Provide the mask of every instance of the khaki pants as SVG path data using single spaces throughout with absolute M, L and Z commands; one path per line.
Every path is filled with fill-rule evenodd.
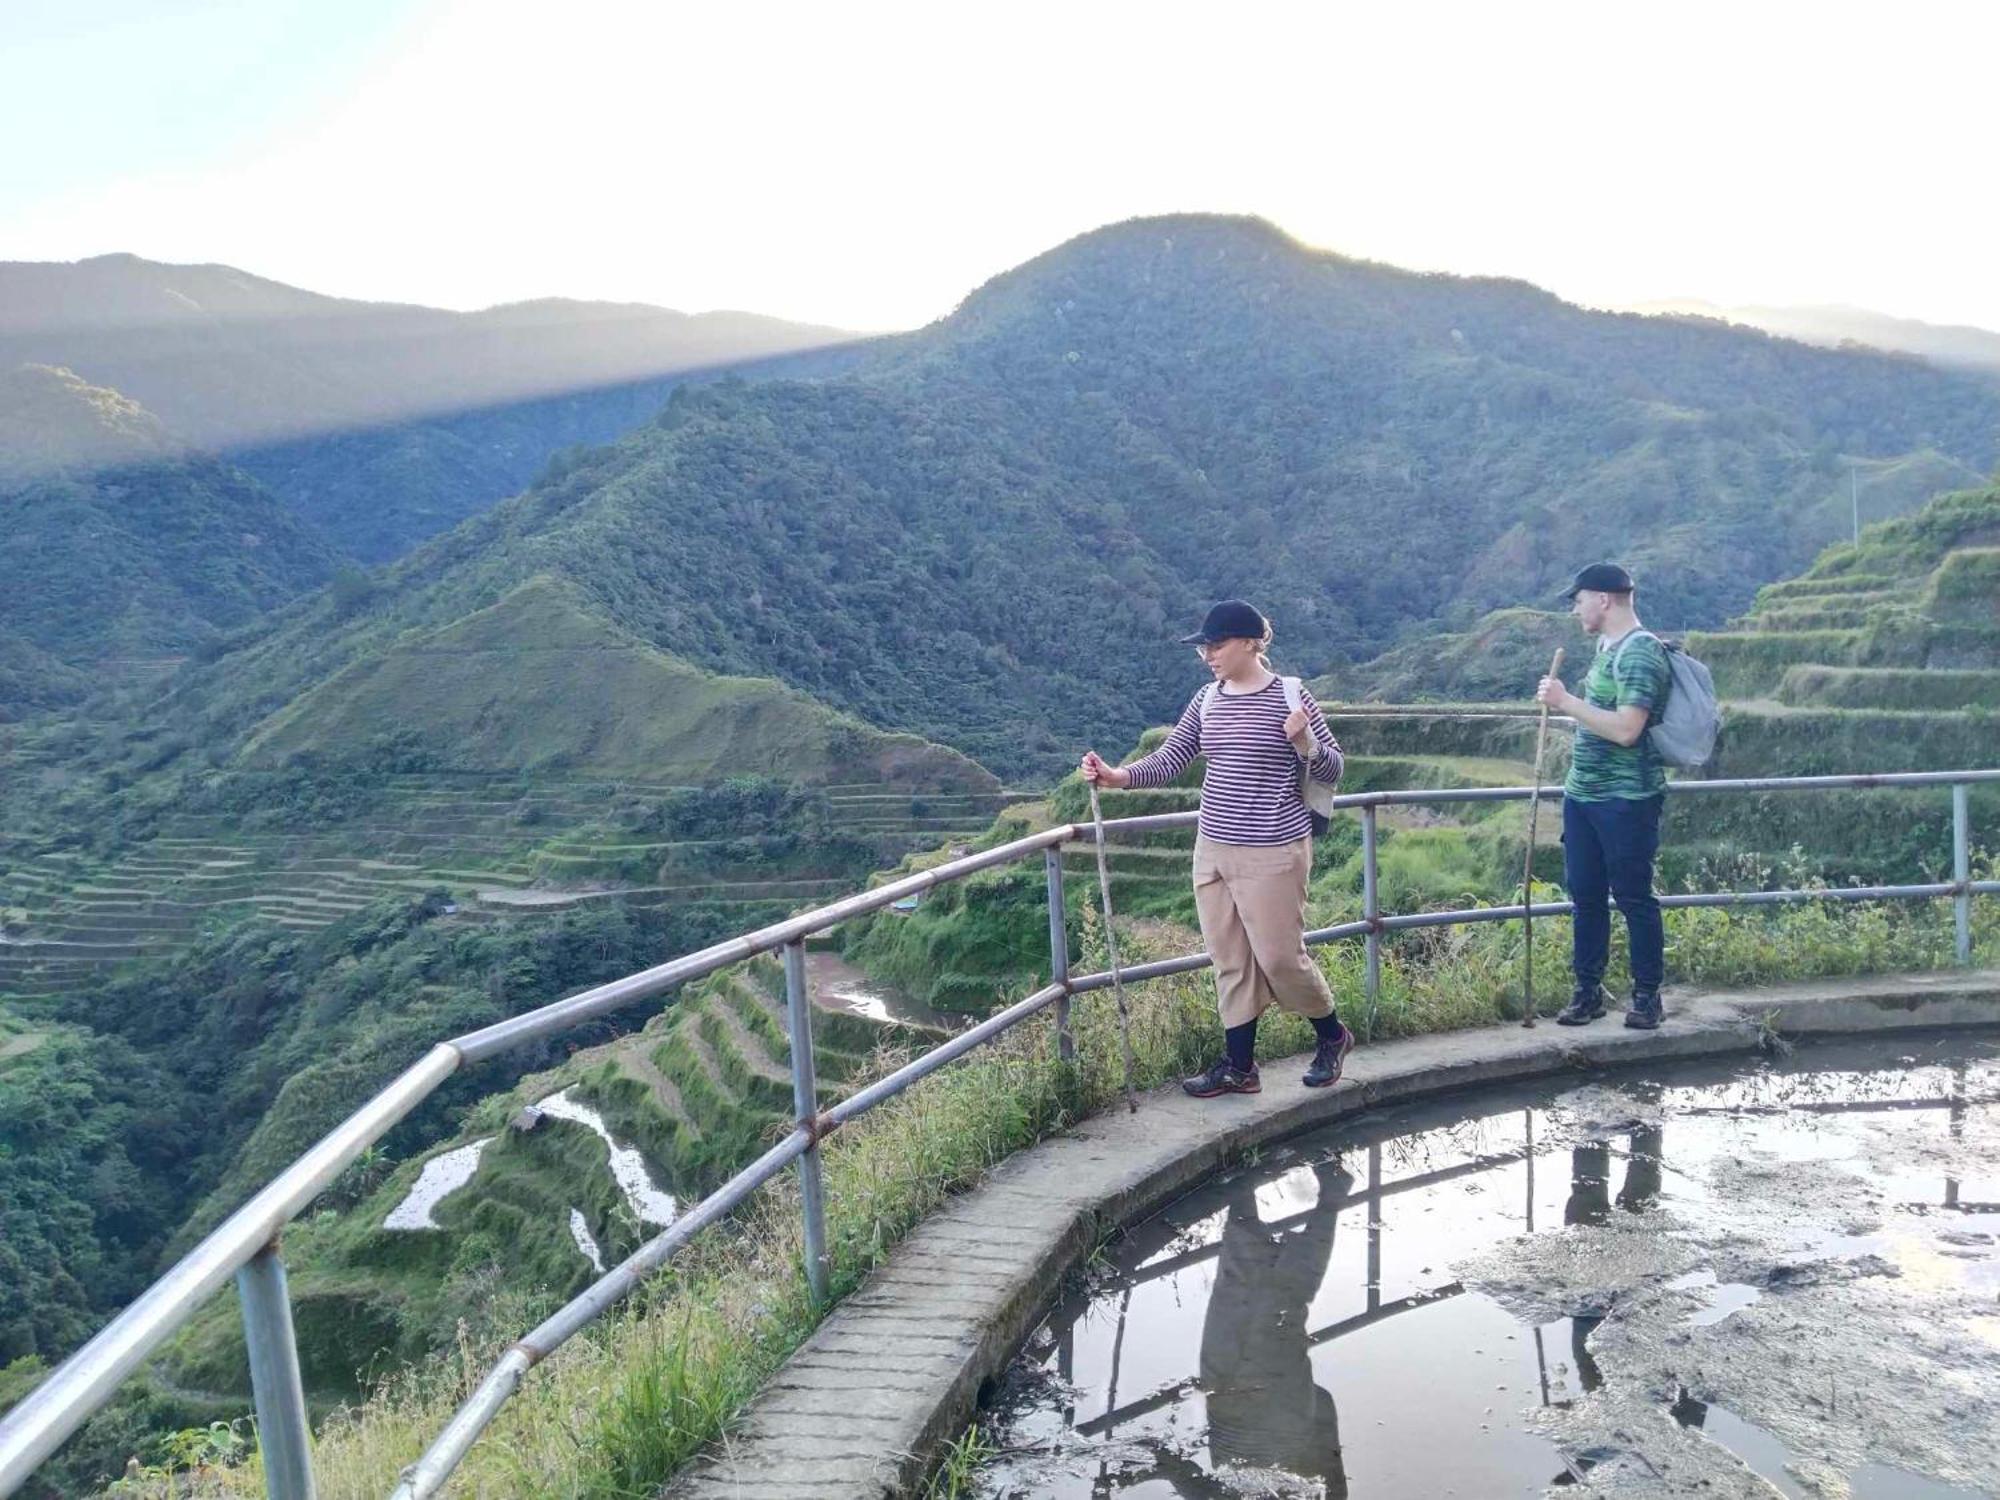
M 1193 886 L 1202 934 L 1213 962 L 1222 1024 L 1228 1028 L 1255 1020 L 1272 1004 L 1308 1018 L 1326 1016 L 1334 1010 L 1331 989 L 1303 945 L 1304 911 L 1312 853 L 1310 837 L 1275 846 L 1233 845 L 1197 838 L 1193 867 Z

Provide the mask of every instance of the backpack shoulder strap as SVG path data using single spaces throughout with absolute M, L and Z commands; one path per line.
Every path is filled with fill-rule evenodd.
M 1288 712 L 1297 712 L 1303 708 L 1303 697 L 1301 679 L 1294 676 L 1285 676 L 1280 679 Z M 1305 757 L 1309 762 L 1318 752 L 1318 744 L 1316 735 L 1312 735 L 1308 732 L 1313 741 L 1313 750 Z
M 1204 726 L 1209 718 L 1219 687 L 1217 683 L 1212 682 L 1203 686 L 1198 695 L 1198 719 Z
M 1649 630 L 1642 627 L 1637 627 L 1623 638 L 1614 652 L 1613 670 L 1615 672 L 1621 663 L 1624 652 L 1634 640 L 1642 637 L 1653 640 L 1662 646 L 1663 650 L 1670 650 L 1666 642 Z

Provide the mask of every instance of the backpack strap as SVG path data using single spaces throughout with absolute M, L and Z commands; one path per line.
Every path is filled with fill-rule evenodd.
M 1288 713 L 1300 711 L 1303 707 L 1303 696 L 1301 679 L 1295 676 L 1286 676 L 1280 678 Z M 1319 748 L 1316 737 L 1312 735 L 1309 727 L 1308 732 L 1314 741 L 1313 749 L 1303 757 L 1310 761 L 1317 755 Z
M 1653 640 L 1660 645 L 1668 660 L 1668 672 L 1666 686 L 1659 702 L 1655 704 L 1649 712 L 1649 725 L 1657 720 L 1673 687 L 1673 665 L 1672 654 L 1676 648 L 1654 633 L 1642 627 L 1637 627 L 1621 640 L 1614 654 L 1613 669 L 1614 683 L 1625 650 L 1636 637 L 1643 636 Z
M 1211 682 L 1201 689 L 1198 695 L 1198 720 L 1205 727 L 1214 706 L 1215 697 L 1219 690 L 1219 684 Z
M 1634 639 L 1642 636 L 1656 641 L 1665 646 L 1658 636 L 1643 627 L 1635 627 L 1634 631 L 1629 632 L 1620 642 L 1614 653 L 1613 669 L 1615 673 L 1621 663 L 1624 652 Z

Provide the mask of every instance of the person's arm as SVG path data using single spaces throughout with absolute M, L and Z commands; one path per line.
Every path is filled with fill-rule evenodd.
M 1618 704 L 1610 709 L 1599 708 L 1565 689 L 1558 678 L 1544 677 L 1537 693 L 1537 700 L 1564 714 L 1602 738 L 1627 748 L 1638 743 L 1647 730 L 1653 706 L 1663 691 L 1667 670 L 1663 648 L 1649 640 L 1636 641 L 1613 667 Z
M 1537 699 L 1555 711 L 1563 713 L 1602 738 L 1627 747 L 1636 744 L 1646 730 L 1650 714 L 1650 706 L 1624 705 L 1614 709 L 1600 709 L 1564 689 L 1558 678 L 1544 678 L 1544 690 L 1537 693 Z
M 1082 766 L 1085 778 L 1114 788 L 1163 786 L 1185 772 L 1200 752 L 1201 745 L 1200 694 L 1190 703 L 1166 740 L 1152 752 L 1126 767 L 1112 767 L 1093 752 L 1086 753 Z
M 1302 719 L 1297 735 L 1292 733 L 1292 719 L 1288 717 L 1287 732 L 1302 755 L 1309 754 L 1308 773 L 1313 780 L 1328 786 L 1337 786 L 1344 769 L 1344 757 L 1316 700 L 1302 685 L 1300 690 L 1301 706 L 1297 716 Z M 1310 733 L 1310 742 L 1305 738 Z

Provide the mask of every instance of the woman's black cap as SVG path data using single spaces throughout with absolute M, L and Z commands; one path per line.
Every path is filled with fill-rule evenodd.
M 1267 622 L 1255 608 L 1242 600 L 1225 600 L 1214 605 L 1208 612 L 1199 631 L 1180 638 L 1180 644 L 1211 644 L 1225 640 L 1240 638 L 1261 640 L 1267 628 Z
M 1630 593 L 1635 589 L 1634 581 L 1627 570 L 1615 564 L 1601 563 L 1587 566 L 1578 573 L 1569 588 L 1561 595 L 1565 599 L 1573 599 L 1578 592 L 1588 590 L 1610 593 Z

